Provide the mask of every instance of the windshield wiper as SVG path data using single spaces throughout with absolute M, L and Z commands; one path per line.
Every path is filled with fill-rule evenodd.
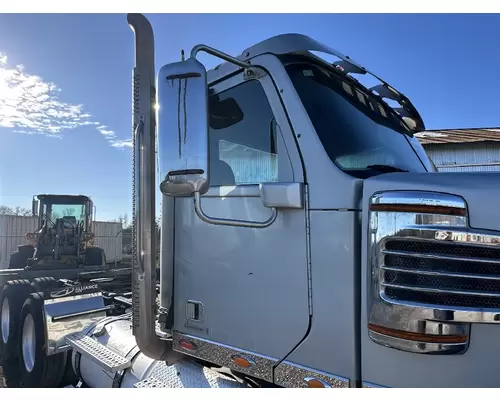
M 367 167 L 365 168 L 377 170 L 383 172 L 408 172 L 410 171 L 401 168 L 390 165 L 378 164 L 375 164 L 371 165 L 365 166 Z

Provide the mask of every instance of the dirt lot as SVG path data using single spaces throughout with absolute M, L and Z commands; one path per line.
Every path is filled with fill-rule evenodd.
M 6 377 L 4 374 L 4 373 L 0 360 L 0 388 L 6 388 L 8 387 L 13 388 L 18 386 L 16 382 L 16 381 L 15 377 Z

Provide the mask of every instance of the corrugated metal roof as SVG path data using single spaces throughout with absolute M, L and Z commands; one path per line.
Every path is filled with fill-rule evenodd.
M 415 134 L 415 135 L 423 145 L 433 143 L 437 144 L 450 143 L 466 143 L 471 142 L 500 141 L 500 128 L 478 128 L 474 129 L 457 129 L 435 130 L 429 130 Z

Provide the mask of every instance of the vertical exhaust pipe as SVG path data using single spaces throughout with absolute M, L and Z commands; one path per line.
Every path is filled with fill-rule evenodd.
M 160 339 L 156 334 L 156 258 L 155 203 L 155 130 L 156 126 L 154 104 L 156 100 L 155 85 L 154 43 L 153 30 L 148 20 L 141 14 L 127 14 L 127 21 L 135 36 L 135 64 L 133 72 L 133 250 L 133 267 L 132 282 L 133 300 L 132 304 L 133 318 L 133 332 L 139 349 L 148 357 L 160 360 L 166 360 L 171 348 L 171 344 Z

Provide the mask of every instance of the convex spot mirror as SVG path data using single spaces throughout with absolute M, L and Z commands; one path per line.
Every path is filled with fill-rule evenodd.
M 157 96 L 158 152 L 160 176 L 160 189 L 164 195 L 175 196 L 190 196 L 197 192 L 204 194 L 209 190 L 209 149 L 208 134 L 209 130 L 207 73 L 203 65 L 194 58 L 190 58 L 185 61 L 165 65 L 160 70 L 157 77 Z

